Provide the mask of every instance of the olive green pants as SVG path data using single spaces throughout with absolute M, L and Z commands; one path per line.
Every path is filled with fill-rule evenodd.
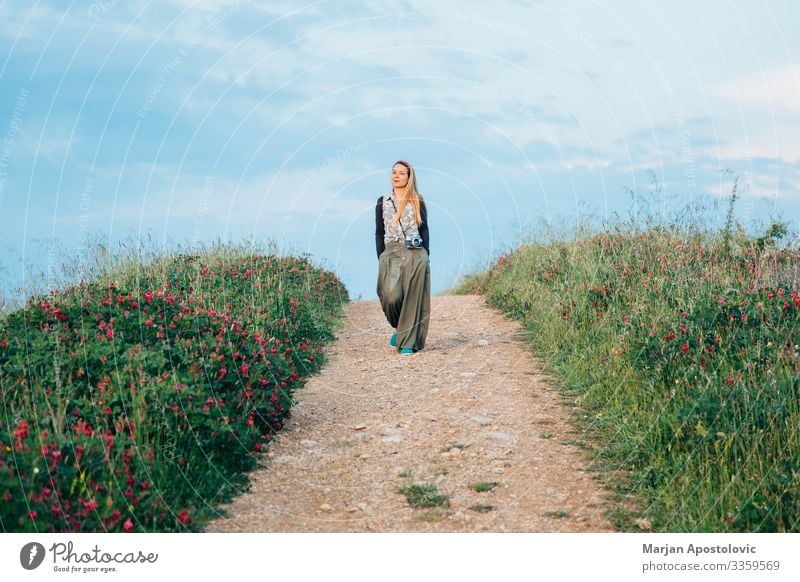
M 428 259 L 428 252 L 424 249 L 407 249 L 404 243 L 388 242 L 386 248 L 380 255 L 377 288 L 377 292 L 384 313 L 390 325 L 397 330 L 397 349 L 409 348 L 418 351 L 424 349 L 430 316 L 430 269 Z

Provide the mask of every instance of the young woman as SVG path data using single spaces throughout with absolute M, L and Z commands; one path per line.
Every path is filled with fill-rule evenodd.
M 377 291 L 383 311 L 389 323 L 396 331 L 391 336 L 390 345 L 395 346 L 401 355 L 409 355 L 424 348 L 430 315 L 429 235 L 426 206 L 417 189 L 415 174 L 411 164 L 401 160 L 393 164 L 391 177 L 392 193 L 379 198 L 376 205 L 376 221 L 375 238 L 379 264 Z

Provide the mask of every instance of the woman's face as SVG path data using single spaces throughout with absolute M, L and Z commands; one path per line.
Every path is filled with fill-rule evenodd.
M 392 184 L 395 189 L 404 188 L 408 184 L 409 178 L 409 171 L 407 167 L 402 164 L 395 164 L 392 169 Z

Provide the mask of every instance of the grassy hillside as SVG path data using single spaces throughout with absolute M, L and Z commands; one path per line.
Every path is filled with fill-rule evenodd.
M 796 251 L 778 250 L 774 244 L 786 231 L 776 224 L 763 237 L 750 237 L 727 230 L 717 237 L 663 229 L 628 234 L 607 232 L 567 242 L 530 244 L 501 257 L 488 272 L 467 278 L 456 292 L 481 293 L 499 310 L 521 321 L 529 331 L 533 351 L 543 357 L 568 401 L 574 405 L 575 419 L 606 478 L 611 480 L 618 493 L 616 516 L 619 527 L 677 531 L 800 531 L 800 300 L 797 273 L 800 257 Z
M 331 340 L 348 293 L 337 277 L 312 265 L 307 259 L 256 254 L 234 247 L 220 247 L 203 254 L 166 256 L 146 264 L 133 259 L 107 270 L 94 281 L 29 299 L 26 306 L 0 318 L 0 529 L 7 531 L 178 531 L 200 529 L 220 504 L 247 486 L 246 472 L 256 465 L 257 455 L 290 414 L 293 392 L 322 365 L 324 344 Z

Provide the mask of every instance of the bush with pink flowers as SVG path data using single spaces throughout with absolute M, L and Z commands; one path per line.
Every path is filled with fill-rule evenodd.
M 524 324 L 537 355 L 542 358 L 569 402 L 575 403 L 574 416 L 581 443 L 595 452 L 597 466 L 603 468 L 619 494 L 612 514 L 620 528 L 637 530 L 642 522 L 660 531 L 769 532 L 800 531 L 800 252 L 796 246 L 779 246 L 777 240 L 787 229 L 776 223 L 760 238 L 729 229 L 717 234 L 679 228 L 655 228 L 643 231 L 606 231 L 569 241 L 531 243 L 503 256 L 487 272 L 469 277 L 457 291 L 484 294 L 492 305 Z
M 247 488 L 247 475 L 274 434 L 290 415 L 293 392 L 324 363 L 323 346 L 332 339 L 348 293 L 336 276 L 312 265 L 307 258 L 267 256 L 232 251 L 169 257 L 150 265 L 134 264 L 89 283 L 29 299 L 26 306 L 0 320 L 0 526 L 5 531 L 195 531 L 218 512 L 219 505 Z

